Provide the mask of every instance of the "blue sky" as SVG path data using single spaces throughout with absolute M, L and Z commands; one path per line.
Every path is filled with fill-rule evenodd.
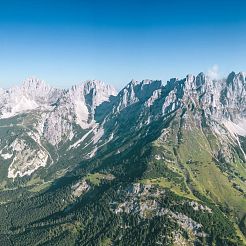
M 0 0 L 0 87 L 7 87 L 19 83 L 27 77 L 35 76 L 44 80 L 54 86 L 64 88 L 88 79 L 98 79 L 113 85 L 119 89 L 133 78 L 139 80 L 148 78 L 167 80 L 171 77 L 182 77 L 189 73 L 206 72 L 216 64 L 222 77 L 232 70 L 239 71 L 246 71 L 246 0 L 217 0 L 212 1 L 208 0 L 187 1 L 183 0 L 160 1 L 156 0 L 127 0 L 123 1 L 75 0 L 36 0 L 30 1 L 26 0 Z

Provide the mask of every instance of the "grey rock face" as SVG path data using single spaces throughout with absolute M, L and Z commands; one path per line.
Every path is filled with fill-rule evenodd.
M 13 124 L 11 129 L 16 141 L 22 141 L 25 136 L 35 136 L 35 152 L 29 144 L 29 155 L 36 155 L 40 153 L 40 161 L 30 164 L 23 165 L 23 158 L 19 158 L 16 152 L 5 153 L 4 148 L 11 143 L 6 140 L 2 142 L 0 151 L 1 155 L 0 160 L 5 160 L 6 155 L 11 156 L 9 172 L 11 177 L 29 175 L 40 167 L 55 162 L 47 146 L 47 142 L 57 151 L 63 148 L 69 151 L 78 148 L 86 150 L 81 158 L 89 158 L 96 154 L 99 149 L 110 142 L 125 142 L 144 127 L 152 126 L 153 122 L 159 121 L 180 110 L 184 111 L 188 109 L 193 112 L 193 117 L 197 126 L 202 128 L 205 124 L 210 128 L 224 146 L 218 154 L 222 159 L 231 160 L 228 145 L 233 140 L 233 144 L 238 146 L 245 159 L 245 151 L 239 140 L 240 136 L 246 136 L 246 82 L 245 73 L 237 73 L 231 72 L 226 79 L 214 80 L 202 73 L 196 76 L 188 75 L 183 79 L 172 79 L 164 85 L 161 81 L 144 80 L 140 82 L 132 81 L 117 94 L 114 88 L 99 81 L 87 81 L 68 90 L 62 90 L 53 88 L 38 79 L 28 79 L 22 85 L 5 90 L 0 88 L 0 125 Z M 22 135 L 16 135 L 16 130 L 19 126 L 24 129 Z M 154 129 L 150 127 L 143 134 L 147 136 Z

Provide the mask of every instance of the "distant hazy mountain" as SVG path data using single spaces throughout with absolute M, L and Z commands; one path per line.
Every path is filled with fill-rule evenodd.
M 22 85 L 5 90 L 0 88 L 0 212 L 2 220 L 0 224 L 0 232 L 4 245 L 180 245 L 245 245 L 246 227 L 246 74 L 231 72 L 226 79 L 214 80 L 202 73 L 196 76 L 190 75 L 181 80 L 174 78 L 164 84 L 160 81 L 144 80 L 140 82 L 132 81 L 118 93 L 115 89 L 99 81 L 87 81 L 68 90 L 54 89 L 38 79 L 28 79 Z

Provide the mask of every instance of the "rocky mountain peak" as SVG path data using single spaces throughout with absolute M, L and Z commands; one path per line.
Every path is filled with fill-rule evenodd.
M 108 101 L 111 96 L 115 96 L 117 95 L 117 91 L 111 86 L 110 85 L 106 85 L 101 81 L 95 80 L 91 80 L 93 81 L 87 81 L 83 84 L 84 88 L 84 94 L 87 100 L 91 101 L 92 106 L 95 107 L 99 106 L 102 102 L 107 101 Z
M 202 72 L 198 74 L 196 78 L 196 82 L 195 80 L 196 84 L 196 88 L 197 86 L 198 88 L 206 83 L 206 77 L 204 73 Z
M 48 105 L 56 102 L 61 95 L 63 94 L 63 90 L 54 88 L 49 85 L 42 80 L 35 78 L 29 78 L 25 80 L 20 88 L 20 89 L 24 95 L 25 94 L 28 98 L 35 101 L 39 104 L 48 104 Z
M 30 77 L 23 81 L 22 86 L 22 88 L 25 88 L 27 90 L 36 89 L 36 90 L 45 88 L 46 90 L 52 88 L 42 80 L 39 79 L 34 77 Z
M 237 74 L 235 72 L 231 72 L 228 76 L 226 80 L 226 85 L 233 90 L 237 89 L 242 90 L 240 89 L 245 89 L 246 84 L 245 75 L 243 72 L 241 72 Z
M 140 81 L 133 80 L 124 87 L 119 93 L 117 97 L 118 97 L 118 104 L 117 109 L 118 111 L 132 104 L 137 102 L 141 102 L 143 103 L 147 101 L 153 94 L 156 90 L 158 90 L 162 88 L 162 81 L 160 80 L 151 80 L 148 79 Z

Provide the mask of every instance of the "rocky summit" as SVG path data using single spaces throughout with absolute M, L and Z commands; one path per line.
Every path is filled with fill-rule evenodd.
M 0 90 L 0 236 L 2 245 L 246 245 L 246 73 L 232 73 L 226 78 L 214 80 L 203 73 L 196 75 L 188 75 L 182 79 L 173 78 L 166 82 L 154 80 L 132 81 L 119 92 L 100 81 L 87 81 L 66 90 L 53 88 L 42 81 L 34 78 L 28 79 L 19 86 Z

